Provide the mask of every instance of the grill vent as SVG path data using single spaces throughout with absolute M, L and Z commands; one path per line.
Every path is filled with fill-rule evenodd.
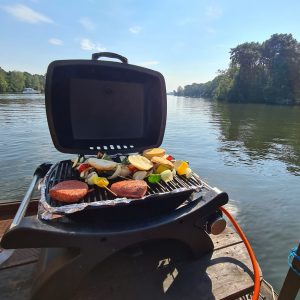
M 122 150 L 126 150 L 130 149 L 133 150 L 135 149 L 134 145 L 99 145 L 95 146 L 88 146 L 89 150 L 106 150 L 104 151 L 111 150 L 117 150 L 115 149 Z

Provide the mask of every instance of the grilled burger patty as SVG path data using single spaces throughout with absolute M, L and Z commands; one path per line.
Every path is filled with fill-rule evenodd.
M 147 190 L 147 184 L 145 181 L 141 180 L 123 180 L 125 181 L 120 181 L 115 183 L 111 185 L 111 189 L 118 197 L 137 198 L 141 198 L 146 194 Z
M 88 186 L 86 183 L 76 180 L 66 180 L 68 181 L 63 181 L 59 183 L 52 187 L 49 191 L 50 196 L 55 200 L 63 202 L 71 203 L 76 202 L 87 194 L 88 190 Z

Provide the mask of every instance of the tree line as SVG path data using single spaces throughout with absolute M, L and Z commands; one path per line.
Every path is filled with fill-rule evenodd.
M 17 93 L 21 92 L 26 88 L 32 88 L 43 93 L 44 92 L 45 80 L 45 76 L 36 74 L 31 74 L 27 72 L 13 71 L 9 71 L 7 72 L 0 67 L 0 93 Z
M 229 102 L 252 102 L 284 104 L 300 104 L 300 43 L 290 34 L 274 34 L 267 40 L 261 43 L 255 42 L 248 42 L 241 44 L 230 50 L 230 61 L 228 69 L 218 71 L 218 75 L 211 81 L 204 83 L 194 83 L 183 87 L 179 86 L 177 90 L 173 92 L 174 95 L 192 97 L 202 97 Z

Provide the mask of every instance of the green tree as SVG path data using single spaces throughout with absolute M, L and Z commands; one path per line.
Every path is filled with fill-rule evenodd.
M 24 84 L 26 88 L 31 87 L 33 86 L 32 81 L 32 76 L 31 74 L 27 72 L 23 72 L 24 80 Z
M 184 94 L 183 95 L 184 90 L 180 85 L 177 89 L 177 91 L 176 95 L 179 96 L 183 96 Z
M 183 88 L 179 87 L 177 91 L 177 95 L 183 95 L 191 97 L 206 97 L 217 100 L 235 102 L 257 102 L 287 104 L 300 104 L 300 44 L 295 40 L 291 34 L 274 34 L 269 39 L 262 43 L 252 42 L 248 42 L 241 44 L 230 50 L 230 62 L 228 70 L 219 71 L 216 77 L 212 80 L 208 82 L 200 84 L 194 83 Z
M 236 47 L 231 49 L 230 54 L 231 61 L 232 65 L 238 69 L 237 76 L 235 77 L 235 81 L 232 85 L 232 88 L 237 90 L 231 90 L 231 95 L 237 95 L 240 97 L 240 101 L 249 102 L 257 102 L 261 100 L 263 90 L 263 86 L 265 74 L 262 56 L 262 45 L 259 43 L 252 42 L 250 43 L 244 43 Z
M 37 75 L 39 76 L 39 91 L 43 93 L 44 93 L 45 89 L 45 76 L 41 75 Z
M 32 76 L 32 88 L 36 90 L 40 90 L 41 88 L 40 86 L 39 75 L 35 74 L 33 75 Z
M 218 79 L 218 83 L 214 91 L 214 93 L 213 98 L 217 100 L 224 101 L 228 100 L 228 97 L 233 85 L 233 80 L 230 75 L 230 74 L 226 72 L 225 74 L 219 75 Z
M 24 88 L 25 83 L 24 76 L 22 72 L 14 71 L 10 72 L 8 72 L 8 77 L 9 91 L 12 92 L 21 92 Z
M 0 93 L 4 93 L 6 92 L 8 88 L 8 84 L 6 78 L 6 73 L 1 67 L 0 70 Z
M 23 72 L 13 71 L 7 72 L 0 67 L 0 93 L 8 92 L 15 93 L 23 91 L 24 88 L 32 88 L 37 90 L 41 92 L 44 92 L 45 86 L 45 76 L 36 74 L 33 75 L 27 72 Z
M 296 39 L 295 40 L 291 34 L 275 34 L 263 43 L 263 56 L 267 71 L 268 81 L 265 91 L 265 96 L 268 102 L 279 102 L 285 101 L 289 103 L 298 101 L 300 92 L 299 89 L 299 69 L 300 65 L 299 61 L 300 57 L 299 44 Z

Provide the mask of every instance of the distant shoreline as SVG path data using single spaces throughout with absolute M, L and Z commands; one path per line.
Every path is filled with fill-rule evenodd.
M 284 102 L 264 102 L 260 101 L 252 102 L 250 101 L 246 102 L 230 101 L 232 102 L 226 101 L 221 101 L 216 99 L 208 98 L 210 97 L 192 96 L 179 96 L 170 94 L 167 96 L 172 96 L 182 98 L 202 99 L 209 101 L 222 103 L 233 104 L 252 104 L 265 105 L 288 106 L 293 107 L 293 106 L 297 107 L 300 106 L 300 103 L 294 103 L 288 102 L 290 103 Z

